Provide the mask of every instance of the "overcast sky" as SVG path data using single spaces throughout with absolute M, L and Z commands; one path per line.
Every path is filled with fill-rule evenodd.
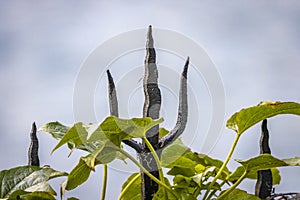
M 1 129 L 0 152 L 0 170 L 27 164 L 27 151 L 29 144 L 29 133 L 33 120 L 40 126 L 47 122 L 57 120 L 66 124 L 74 124 L 73 95 L 76 79 L 82 65 L 92 52 L 104 42 L 113 37 L 128 31 L 145 28 L 150 24 L 155 28 L 175 31 L 191 39 L 204 49 L 215 65 L 223 82 L 225 93 L 225 116 L 220 138 L 216 146 L 209 154 L 224 160 L 234 138 L 234 133 L 225 128 L 225 121 L 235 112 L 244 107 L 255 105 L 264 100 L 285 101 L 300 101 L 299 85 L 300 64 L 300 2 L 295 0 L 284 1 L 276 0 L 272 1 L 250 0 L 246 1 L 234 0 L 221 4 L 217 1 L 168 1 L 151 3 L 142 1 L 60 1 L 0 1 L 0 125 Z M 286 158 L 300 155 L 299 141 L 300 127 L 300 118 L 295 116 L 280 116 L 269 120 L 272 153 L 277 157 Z M 40 146 L 40 158 L 42 165 L 49 164 L 55 169 L 69 171 L 72 165 L 76 164 L 81 153 L 76 153 L 67 160 L 68 148 L 62 148 L 50 156 L 50 152 L 57 142 L 48 135 L 39 132 Z M 255 126 L 248 131 L 238 145 L 238 149 L 234 154 L 234 158 L 245 159 L 258 154 L 259 126 Z M 99 199 L 102 178 L 100 166 L 85 184 L 66 194 L 85 199 Z M 276 192 L 300 192 L 299 179 L 300 169 L 295 168 L 289 169 L 281 169 L 282 183 L 276 187 Z M 129 174 L 112 168 L 109 173 L 108 199 L 115 200 L 120 192 L 121 185 Z M 203 98 L 198 105 L 203 112 L 199 117 L 200 128 L 206 130 L 211 117 L 210 109 L 205 109 L 206 102 L 210 102 L 209 91 L 195 93 L 196 99 Z M 163 115 L 166 119 L 166 128 L 171 128 L 176 118 L 177 103 L 175 98 L 166 101 Z M 96 108 L 106 108 L 95 111 L 99 121 L 109 114 L 107 106 L 95 104 Z M 99 98 L 99 102 L 107 103 L 105 85 L 101 91 L 95 92 L 95 99 Z M 250 192 L 254 191 L 254 181 L 249 181 L 241 186 Z M 141 52 L 140 62 L 133 61 L 132 67 L 143 63 L 144 58 Z M 116 83 L 123 78 L 116 73 L 117 66 L 112 66 L 116 75 Z M 167 57 L 164 52 L 158 52 L 157 59 Z M 170 58 L 162 61 L 163 65 L 174 65 L 167 62 L 172 58 L 172 54 Z M 185 61 L 179 59 L 177 72 Z M 99 84 L 106 84 L 106 79 L 100 77 Z M 141 108 L 142 104 L 138 97 L 135 103 Z M 193 150 L 198 151 L 197 143 L 193 143 Z M 191 80 L 189 87 L 197 88 Z M 137 76 L 136 84 L 142 84 Z M 128 113 L 137 113 L 133 108 Z M 205 78 L 199 82 L 205 85 Z M 133 95 L 143 94 L 141 90 Z M 160 75 L 160 79 L 169 79 Z M 230 164 L 231 170 L 236 165 Z M 200 119 L 207 120 L 204 124 Z M 164 94 L 169 94 L 167 88 Z M 59 187 L 55 181 L 55 188 Z

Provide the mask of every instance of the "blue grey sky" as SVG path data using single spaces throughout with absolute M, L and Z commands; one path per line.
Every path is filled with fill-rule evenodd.
M 57 120 L 67 124 L 74 124 L 73 109 L 73 89 L 81 65 L 93 50 L 112 37 L 127 31 L 145 28 L 151 23 L 154 27 L 176 31 L 192 39 L 204 48 L 218 70 L 223 82 L 226 98 L 225 118 L 221 136 L 216 146 L 210 154 L 217 158 L 224 159 L 234 138 L 234 133 L 225 128 L 225 120 L 243 107 L 255 105 L 264 100 L 285 101 L 300 101 L 299 85 L 300 61 L 300 2 L 295 0 L 284 1 L 248 0 L 234 0 L 223 2 L 213 0 L 209 1 L 143 1 L 54 1 L 0 1 L 0 8 L 0 125 L 1 129 L 0 152 L 0 170 L 27 164 L 27 151 L 29 144 L 29 133 L 33 120 L 40 126 L 47 122 Z M 299 143 L 300 125 L 300 118 L 293 116 L 280 116 L 269 120 L 272 153 L 278 157 L 286 158 L 300 155 Z M 56 169 L 70 171 L 72 165 L 78 162 L 80 153 L 76 153 L 67 159 L 68 149 L 62 148 L 50 157 L 50 152 L 57 142 L 48 135 L 39 132 L 40 146 L 40 159 L 42 164 L 49 164 Z M 259 126 L 255 126 L 247 132 L 238 145 L 238 149 L 234 154 L 234 158 L 245 159 L 258 154 Z M 86 184 L 66 194 L 84 199 L 99 199 L 102 178 L 100 166 Z M 281 169 L 282 183 L 276 187 L 276 192 L 287 192 L 300 191 L 298 182 L 300 169 L 296 168 L 288 169 Z M 111 169 L 109 173 L 108 199 L 115 200 L 120 192 L 121 185 L 130 174 Z M 254 181 L 249 181 L 240 186 L 250 192 L 254 191 Z M 108 108 L 97 112 L 99 120 L 108 114 Z M 170 102 L 174 107 L 172 112 L 177 109 L 176 102 Z M 204 118 L 211 115 L 205 112 L 200 114 Z M 237 165 L 230 164 L 231 170 Z M 55 188 L 58 188 L 57 182 L 54 182 Z M 142 63 L 145 57 L 140 57 Z M 197 146 L 192 147 L 197 152 Z M 157 57 L 159 63 L 159 51 Z

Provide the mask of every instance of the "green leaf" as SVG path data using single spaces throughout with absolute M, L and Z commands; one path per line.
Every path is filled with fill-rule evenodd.
M 185 157 L 185 154 L 190 150 L 184 145 L 180 139 L 176 139 L 173 143 L 163 150 L 161 157 L 162 165 L 162 166 L 167 168 L 171 168 L 171 170 L 167 172 L 170 175 L 175 175 L 173 176 L 180 174 L 189 177 L 189 176 L 193 176 L 195 174 L 195 170 L 194 168 L 196 164 L 194 161 L 187 157 Z
M 167 129 L 163 128 L 159 128 L 159 139 L 160 139 L 167 135 L 169 132 Z
M 172 170 L 168 171 L 168 175 L 172 175 L 174 176 L 178 175 L 182 175 L 186 177 L 192 177 L 198 173 L 203 173 L 203 180 L 208 180 L 208 178 L 215 175 L 218 170 L 223 164 L 222 160 L 214 159 L 204 154 L 200 154 L 192 152 L 189 148 L 184 145 L 180 139 L 178 139 L 163 150 L 161 157 L 162 166 L 168 168 Z M 219 179 L 224 180 L 230 173 L 227 167 L 223 170 Z
M 61 139 L 70 128 L 71 127 L 66 126 L 61 124 L 61 123 L 57 121 L 55 122 L 50 122 L 44 125 L 39 128 L 39 131 L 43 131 L 44 132 L 49 133 L 56 139 Z
M 177 200 L 177 199 L 174 195 L 170 193 L 171 192 L 162 187 L 159 187 L 158 191 L 155 193 L 152 200 Z M 163 178 L 165 179 L 165 184 L 168 186 L 170 186 L 169 180 L 167 178 Z M 178 193 L 177 195 L 179 195 Z
M 174 176 L 180 174 L 184 176 L 188 176 L 186 177 L 193 176 L 195 173 L 195 171 L 193 167 L 191 168 L 189 168 L 185 166 L 184 167 L 180 166 L 173 166 L 171 170 L 169 172 L 168 170 L 168 175 L 172 175 Z M 181 161 L 187 160 L 186 158 L 182 158 Z M 183 164 L 185 164 L 184 162 Z
M 86 143 L 88 134 L 86 127 L 82 124 L 84 123 L 79 122 L 72 126 L 61 139 L 57 145 L 56 145 L 52 151 L 52 153 L 60 147 L 65 144 L 70 142 L 74 143 L 75 147 L 74 145 L 75 148 Z
M 141 198 L 141 179 L 140 175 L 133 183 L 132 181 L 134 178 L 138 173 L 134 173 L 123 183 L 122 187 L 122 191 L 124 190 L 127 185 L 131 182 L 132 182 L 131 186 L 129 187 L 122 197 L 121 200 L 140 200 Z
M 102 145 L 92 153 L 86 156 L 81 158 L 84 162 L 85 160 L 86 165 L 90 166 L 88 167 L 90 168 L 94 171 L 96 160 L 97 155 L 102 152 L 105 147 L 106 146 Z
M 122 140 L 127 140 L 133 138 L 140 138 L 145 137 L 146 132 L 151 128 L 154 126 L 158 125 L 159 123 L 164 122 L 162 118 L 155 120 L 151 118 L 147 117 L 148 118 L 140 118 L 124 119 L 118 118 L 114 116 L 109 116 L 101 123 L 98 129 L 94 132 L 89 140 L 92 141 L 98 140 L 103 138 L 102 134 L 106 135 L 106 136 L 111 142 L 117 146 L 120 146 Z
M 273 186 L 276 185 L 280 184 L 281 180 L 280 171 L 276 168 L 271 168 L 272 176 L 272 184 Z M 256 175 L 258 174 L 256 173 L 255 173 Z
M 70 127 L 64 125 L 57 121 L 55 122 L 50 122 L 46 124 L 39 128 L 39 131 L 42 131 L 48 133 L 54 138 L 58 140 L 59 139 L 63 138 L 66 133 L 70 128 Z M 74 149 L 75 145 L 74 143 L 70 142 L 69 141 L 68 146 L 70 149 Z
M 200 173 L 205 171 L 206 167 L 205 166 L 201 164 L 197 164 L 195 167 L 195 169 L 196 173 Z
M 107 142 L 99 147 L 94 151 L 90 154 L 85 157 L 82 158 L 91 169 L 94 170 L 95 165 L 100 164 L 106 164 L 113 161 L 117 156 L 118 155 L 116 149 L 117 148 L 112 147 L 112 145 L 108 140 Z
M 274 102 L 269 101 L 265 102 L 261 102 L 259 105 L 243 109 L 230 117 L 226 124 L 226 127 L 233 130 L 237 132 L 237 134 L 241 134 L 249 128 L 259 122 L 267 118 L 268 118 L 281 114 L 291 114 L 300 115 L 300 105 L 299 103 L 291 102 Z
M 14 192 L 19 190 L 23 190 L 27 192 L 34 192 L 38 191 L 47 192 L 51 194 L 56 195 L 55 191 L 51 187 L 47 182 L 47 181 L 56 177 L 65 176 L 67 175 L 67 173 L 54 170 L 50 168 L 45 168 L 47 167 L 42 168 L 34 166 L 22 166 L 6 170 L 0 171 L 0 198 L 7 198 Z
M 199 173 L 202 173 L 203 167 L 205 167 L 204 171 L 204 177 L 207 179 L 212 176 L 215 176 L 216 172 L 220 169 L 223 164 L 222 160 L 214 159 L 205 154 L 200 154 L 196 153 L 197 157 L 201 160 L 197 162 L 200 163 L 195 166 L 195 170 Z M 223 180 L 227 179 L 226 178 L 230 173 L 230 172 L 227 167 L 225 167 L 220 176 L 219 179 Z
M 69 148 L 73 150 L 76 148 L 92 153 L 97 149 L 104 143 L 109 141 L 118 147 L 121 147 L 121 140 L 127 140 L 133 138 L 140 138 L 144 137 L 147 131 L 154 126 L 162 122 L 163 120 L 162 118 L 155 120 L 150 119 L 152 118 L 140 118 L 124 119 L 118 118 L 114 116 L 108 116 L 99 126 L 94 124 L 85 125 L 80 122 L 75 124 L 70 128 L 65 126 L 58 122 L 51 122 L 44 125 L 39 130 L 50 133 L 53 137 L 60 140 L 58 144 L 53 148 L 52 153 L 63 145 L 67 143 Z M 90 136 L 88 139 L 88 134 Z
M 189 149 L 184 145 L 180 139 L 177 139 L 170 145 L 163 150 L 161 156 L 161 161 L 162 161 L 161 165 L 164 167 L 170 168 L 174 166 L 177 166 L 176 161 L 176 160 L 181 159 L 184 155 Z M 191 160 L 189 163 L 194 161 Z M 189 166 L 190 166 L 188 163 L 186 164 Z
M 237 200 L 235 199 L 242 200 L 259 200 L 261 199 L 257 197 L 242 190 L 238 189 L 235 189 L 227 195 L 223 200 Z
M 230 175 L 229 180 L 229 181 L 234 182 L 238 180 L 243 174 L 245 170 L 246 169 L 242 166 L 240 166 Z M 271 168 L 272 175 L 272 179 L 273 181 L 272 185 L 275 185 L 280 184 L 281 178 L 279 170 L 276 168 Z M 257 170 L 252 170 L 247 173 L 246 178 L 251 179 L 257 179 Z
M 200 188 L 199 188 L 197 183 L 194 181 L 192 177 L 187 177 L 180 175 L 176 175 L 173 180 L 173 188 L 174 188 L 176 193 L 182 198 L 179 199 L 196 200 L 197 198 L 197 197 L 200 193 Z
M 194 182 L 198 184 L 199 187 L 202 187 L 203 179 L 203 173 L 199 173 L 199 174 L 194 175 L 192 178 Z
M 255 170 L 255 171 L 259 170 L 263 170 L 272 168 L 276 167 L 289 166 L 289 164 L 280 159 L 276 158 L 269 154 L 262 154 L 260 155 L 245 161 L 239 160 L 235 160 L 238 162 L 242 165 L 243 165 L 246 170 L 247 168 L 247 171 Z
M 19 190 L 14 192 L 9 196 L 8 200 L 17 200 L 15 199 L 22 200 L 38 200 L 55 200 L 54 196 L 52 194 L 45 192 L 28 192 L 21 190 Z
M 243 165 L 239 167 L 233 172 L 229 178 L 229 181 L 235 181 L 246 171 L 247 173 L 246 178 L 258 179 L 257 178 L 257 172 L 258 170 L 262 170 L 271 169 L 273 177 L 273 185 L 279 184 L 280 182 L 280 176 L 279 171 L 274 168 L 278 167 L 291 166 L 300 166 L 299 164 L 300 162 L 300 158 L 298 157 L 291 158 L 287 159 L 283 159 L 281 160 L 272 156 L 273 155 L 267 154 L 262 154 L 258 156 L 245 161 L 239 160 L 235 160 L 238 162 Z
M 62 190 L 62 191 L 67 190 L 71 190 L 75 188 L 86 181 L 88 178 L 92 169 L 87 165 L 85 161 L 81 158 L 79 162 L 71 172 L 68 176 L 67 182 L 64 189 L 63 187 Z
M 203 160 L 204 160 L 205 165 L 208 166 L 214 166 L 218 168 L 221 168 L 222 164 L 223 166 L 223 161 L 216 159 L 214 159 L 205 154 L 197 154 L 197 156 Z M 224 172 L 225 173 L 229 173 L 229 171 L 227 167 L 225 167 Z
M 292 158 L 286 159 L 282 159 L 282 161 L 283 161 L 289 165 L 290 166 L 300 166 L 300 157 L 294 157 Z

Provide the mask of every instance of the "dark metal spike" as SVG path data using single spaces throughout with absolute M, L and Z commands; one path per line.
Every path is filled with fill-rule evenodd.
M 38 153 L 39 144 L 38 139 L 36 134 L 37 130 L 35 122 L 33 122 L 32 127 L 30 134 L 30 137 L 31 141 L 30 146 L 28 152 L 28 165 L 31 166 L 40 166 L 40 163 Z
M 160 90 L 158 86 L 158 72 L 157 67 L 155 62 L 156 60 L 156 55 L 155 50 L 153 46 L 152 27 L 151 28 L 151 24 L 148 29 L 146 46 L 145 69 L 143 83 L 145 99 L 143 113 L 143 117 L 150 117 L 153 119 L 158 119 L 159 117 L 160 110 L 161 104 L 161 94 Z M 158 132 L 159 126 L 155 126 L 147 132 L 146 136 L 150 143 L 156 148 L 158 143 Z
M 113 116 L 117 116 L 117 117 L 119 116 L 118 109 L 118 103 L 116 91 L 115 85 L 113 79 L 109 70 L 107 70 L 108 83 L 109 97 L 110 110 L 110 114 Z
M 271 154 L 271 150 L 269 146 L 269 132 L 267 128 L 267 119 L 265 119 L 264 121 L 263 119 L 261 130 L 262 128 L 262 131 L 260 141 L 260 154 L 265 154 L 263 153 Z
M 108 84 L 109 96 L 110 114 L 117 117 L 119 116 L 118 109 L 118 102 L 117 97 L 116 90 L 112 75 L 111 74 L 109 70 L 107 70 Z M 141 144 L 140 144 L 132 139 L 130 140 L 126 140 L 122 142 L 134 149 L 138 152 L 141 152 Z
M 148 29 L 146 46 L 145 69 L 143 82 L 143 86 L 145 98 L 143 112 L 143 117 L 150 117 L 153 119 L 157 119 L 159 118 L 161 103 L 161 94 L 160 90 L 158 86 L 158 72 L 156 64 L 156 54 L 152 34 L 152 29 L 151 24 Z M 153 156 L 148 148 L 143 141 L 142 146 L 142 151 L 139 155 L 139 159 L 141 164 L 154 176 L 158 179 L 159 175 L 157 165 Z M 142 196 L 142 200 L 148 200 L 152 199 L 154 194 L 158 191 L 158 184 L 145 174 L 146 173 L 141 172 Z M 156 125 L 146 132 L 146 137 L 154 148 L 154 149 L 158 150 L 159 135 L 159 127 L 160 126 Z M 159 157 L 160 155 L 159 150 L 157 153 Z
M 267 169 L 265 170 L 261 170 L 257 172 L 258 177 L 257 180 L 255 188 L 255 195 L 262 199 L 266 199 L 266 198 L 271 196 L 273 184 L 272 186 L 273 179 L 272 177 L 272 173 L 271 169 Z M 271 150 L 269 146 L 269 132 L 267 128 L 267 119 L 264 119 L 262 123 L 261 130 L 262 130 L 260 142 L 260 154 L 271 154 Z
M 187 74 L 189 63 L 189 57 L 188 57 L 184 66 L 184 69 L 181 76 L 180 90 L 179 97 L 179 101 L 178 114 L 177 121 L 175 126 L 167 135 L 160 139 L 159 144 L 159 148 L 161 148 L 162 149 L 166 147 L 178 138 L 183 132 L 185 128 L 187 123 L 188 112 L 188 108 L 187 89 Z

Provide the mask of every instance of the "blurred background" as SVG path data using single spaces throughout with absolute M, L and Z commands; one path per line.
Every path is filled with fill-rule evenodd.
M 59 1 L 55 0 L 39 2 L 27 1 L 0 1 L 0 122 L 0 170 L 27 164 L 27 151 L 30 143 L 29 134 L 33 120 L 40 126 L 50 121 L 58 121 L 69 125 L 75 122 L 73 110 L 73 95 L 74 85 L 81 65 L 93 50 L 112 37 L 127 31 L 145 28 L 151 23 L 154 27 L 176 31 L 192 39 L 203 48 L 214 63 L 223 81 L 226 101 L 224 124 L 218 142 L 209 155 L 221 159 L 226 157 L 234 137 L 234 132 L 225 128 L 225 122 L 233 113 L 244 107 L 253 106 L 264 100 L 300 102 L 299 84 L 300 66 L 300 2 L 295 0 L 285 1 L 232 0 L 222 4 L 217 1 L 154 1 L 150 2 L 136 1 Z M 300 127 L 300 118 L 296 116 L 280 116 L 269 119 L 269 129 L 272 154 L 280 158 L 287 158 L 300 155 L 299 141 Z M 69 171 L 78 161 L 81 152 L 76 152 L 68 159 L 68 148 L 62 148 L 50 156 L 50 152 L 57 142 L 46 134 L 39 132 L 41 165 L 48 164 L 55 169 Z M 260 126 L 256 125 L 247 131 L 241 139 L 232 158 L 246 159 L 259 153 Z M 102 170 L 99 166 L 86 183 L 66 195 L 84 199 L 99 199 L 102 179 Z M 299 180 L 300 168 L 281 168 L 282 181 L 280 185 L 275 186 L 275 192 L 300 192 Z M 109 172 L 108 199 L 117 199 L 122 184 L 130 174 L 112 168 Z M 171 106 L 167 108 L 162 113 L 175 113 L 165 122 L 168 128 L 172 127 L 176 119 L 177 102 L 171 99 L 167 104 Z M 102 105 L 105 109 L 96 103 L 95 108 L 98 121 L 109 115 L 108 104 Z M 95 93 L 95 99 L 105 103 L 107 94 L 106 86 Z M 240 186 L 252 194 L 254 191 L 255 181 L 247 181 Z M 209 99 L 209 93 L 205 92 L 198 97 L 203 96 L 202 107 Z M 59 183 L 64 180 L 53 181 L 54 188 L 58 191 Z M 204 109 L 201 117 L 210 116 L 209 110 Z M 144 53 L 141 53 L 140 61 L 135 65 L 143 65 Z M 228 167 L 233 170 L 236 165 L 233 160 Z M 138 100 L 138 108 L 141 112 L 143 102 Z M 99 84 L 106 83 L 106 79 L 100 77 Z M 137 77 L 136 84 L 142 84 L 141 77 Z M 157 58 L 159 63 L 160 55 L 164 57 L 163 53 L 158 52 Z M 192 150 L 201 151 L 195 144 Z M 184 60 L 178 64 L 180 72 Z M 137 113 L 132 106 L 130 113 Z M 116 82 L 122 78 L 116 75 Z M 169 64 L 167 58 L 163 64 Z M 118 66 L 111 66 L 116 70 Z

